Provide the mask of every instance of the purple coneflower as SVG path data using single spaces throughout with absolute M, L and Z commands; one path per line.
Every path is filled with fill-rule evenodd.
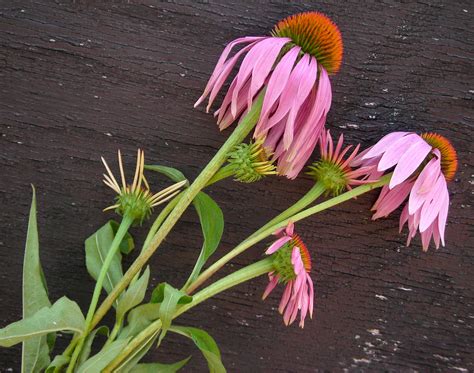
M 437 249 L 441 243 L 445 245 L 444 237 L 449 205 L 449 193 L 447 187 L 447 182 L 453 180 L 457 167 L 457 155 L 455 149 L 445 137 L 434 133 L 424 133 L 420 135 L 407 132 L 394 132 L 385 136 L 375 145 L 357 157 L 353 164 L 370 165 L 377 164 L 377 172 L 382 173 L 394 167 L 393 174 L 389 184 L 383 187 L 379 197 L 372 208 L 375 212 L 372 219 L 376 219 L 387 216 L 397 208 L 408 198 L 408 202 L 401 213 L 400 222 L 400 232 L 407 221 L 409 232 L 407 246 L 418 230 L 420 231 L 423 249 L 426 252 L 432 237 Z
M 329 18 L 319 12 L 308 12 L 291 16 L 279 22 L 275 27 L 270 36 L 248 37 L 239 38 L 227 45 L 220 57 L 202 96 L 196 101 L 196 107 L 209 95 L 208 111 L 240 57 L 245 55 L 238 71 L 231 83 L 220 107 L 215 113 L 220 130 L 224 129 L 250 110 L 256 97 L 265 89 L 265 94 L 259 119 L 253 137 L 265 139 L 263 145 L 278 163 L 278 173 L 294 179 L 304 166 L 317 143 L 331 105 L 332 94 L 329 74 L 334 74 L 339 70 L 342 60 L 343 48 L 341 36 L 338 28 Z M 229 58 L 232 48 L 243 44 L 242 49 Z
M 305 319 L 308 313 L 312 317 L 313 310 L 314 294 L 313 283 L 309 273 L 311 269 L 311 258 L 308 250 L 298 235 L 294 233 L 294 227 L 293 223 L 289 222 L 286 228 L 278 230 L 275 234 L 280 237 L 265 251 L 267 255 L 274 255 L 274 259 L 273 263 L 275 270 L 269 273 L 269 283 L 262 297 L 264 299 L 271 293 L 278 283 L 282 283 L 286 285 L 279 307 L 279 311 L 283 316 L 284 323 L 288 326 L 294 322 L 300 311 L 300 321 L 299 326 L 303 329 Z
M 375 165 L 365 165 L 361 167 L 356 167 L 351 165 L 353 161 L 356 157 L 360 148 L 360 143 L 354 149 L 352 145 L 347 146 L 343 146 L 344 140 L 343 134 L 340 135 L 336 145 L 335 146 L 329 130 L 323 130 L 319 143 L 320 151 L 320 159 L 312 164 L 308 173 L 318 182 L 323 184 L 327 192 L 337 196 L 346 189 L 351 190 L 352 186 L 356 186 L 376 181 L 380 178 L 374 174 Z M 353 148 L 352 152 L 348 152 Z

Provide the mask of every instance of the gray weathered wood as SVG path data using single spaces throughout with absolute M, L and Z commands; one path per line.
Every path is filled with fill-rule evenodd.
M 298 230 L 313 253 L 316 294 L 315 319 L 302 330 L 295 326 L 285 328 L 276 310 L 279 299 L 276 293 L 263 303 L 260 299 L 266 281 L 262 278 L 235 288 L 183 316 L 180 322 L 204 327 L 218 340 L 228 371 L 246 372 L 340 370 L 442 371 L 465 372 L 474 370 L 474 329 L 472 189 L 474 174 L 472 150 L 473 50 L 472 17 L 474 10 L 471 1 L 351 2 L 322 2 L 291 4 L 284 2 L 152 2 L 142 5 L 120 2 L 98 5 L 82 1 L 0 1 L 0 297 L 2 326 L 21 317 L 21 270 L 31 183 L 37 186 L 42 260 L 53 301 L 65 293 L 86 308 L 94 285 L 84 266 L 83 240 L 113 215 L 100 212 L 114 196 L 101 182 L 101 154 L 112 162 L 119 147 L 128 157 L 125 162 L 132 167 L 137 146 L 144 148 L 147 161 L 175 166 L 193 178 L 213 155 L 227 135 L 219 133 L 211 116 L 193 108 L 225 43 L 239 36 L 266 34 L 278 19 L 303 10 L 321 10 L 333 18 L 341 29 L 346 47 L 342 71 L 333 79 L 334 100 L 328 123 L 334 134 L 344 131 L 347 139 L 369 145 L 391 130 L 436 131 L 450 138 L 459 151 L 460 165 L 456 180 L 450 184 L 452 203 L 447 231 L 447 248 L 422 254 L 418 238 L 410 248 L 404 248 L 405 233 L 398 235 L 398 214 L 372 224 L 368 208 L 376 197 L 374 193 L 298 224 Z M 219 256 L 304 193 L 312 183 L 304 175 L 297 180 L 271 179 L 250 186 L 227 181 L 212 188 L 210 194 L 222 205 L 226 218 L 225 236 Z M 189 211 L 152 260 L 152 285 L 165 279 L 178 287 L 185 281 L 202 242 L 197 217 Z M 171 336 L 149 359 L 172 362 L 194 353 L 191 371 L 204 371 L 205 363 L 189 342 Z M 19 370 L 20 349 L 0 350 L 1 371 Z M 234 261 L 224 272 L 228 272 L 262 256 L 262 244 Z M 165 179 L 151 178 L 156 187 L 166 185 Z M 140 228 L 134 230 L 138 239 L 143 238 Z M 63 347 L 68 338 L 62 337 L 58 343 Z

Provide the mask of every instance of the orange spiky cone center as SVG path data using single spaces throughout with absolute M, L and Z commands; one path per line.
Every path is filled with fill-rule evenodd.
M 275 27 L 272 33 L 274 36 L 291 38 L 293 43 L 301 47 L 303 52 L 307 53 L 315 57 L 318 62 L 324 67 L 329 74 L 333 74 L 338 72 L 342 63 L 343 49 L 343 44 L 341 34 L 337 26 L 324 14 L 317 12 L 306 12 L 287 17 L 279 22 Z
M 434 148 L 438 149 L 441 154 L 441 168 L 444 175 L 447 181 L 451 181 L 453 180 L 458 166 L 457 153 L 455 149 L 449 140 L 443 136 L 432 132 L 422 133 L 421 137 L 430 145 Z
M 292 248 L 297 247 L 300 251 L 301 258 L 306 271 L 308 274 L 311 270 L 311 257 L 309 251 L 304 243 L 301 238 L 297 234 L 293 234 L 292 239 L 290 242 L 290 247 Z

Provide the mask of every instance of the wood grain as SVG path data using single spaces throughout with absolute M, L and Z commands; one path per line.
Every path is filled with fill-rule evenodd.
M 368 208 L 377 195 L 368 195 L 300 223 L 298 229 L 315 257 L 316 317 L 302 329 L 284 326 L 277 311 L 279 293 L 261 302 L 265 279 L 258 279 L 227 292 L 183 316 L 179 322 L 206 328 L 221 346 L 225 364 L 231 372 L 385 371 L 466 372 L 474 370 L 474 253 L 472 213 L 474 175 L 473 140 L 473 61 L 472 2 L 468 1 L 363 1 L 299 3 L 210 1 L 164 2 L 121 2 L 0 1 L 0 320 L 2 327 L 21 316 L 21 271 L 31 182 L 37 187 L 42 259 L 52 300 L 65 294 L 86 308 L 94 285 L 84 266 L 83 240 L 113 215 L 100 212 L 114 197 L 101 183 L 101 155 L 112 161 L 119 147 L 127 156 L 126 163 L 132 166 L 136 147 L 143 147 L 148 162 L 174 165 L 193 179 L 223 142 L 228 133 L 219 134 L 212 116 L 193 108 L 225 43 L 239 36 L 266 34 L 277 20 L 296 12 L 319 9 L 333 18 L 340 27 L 346 45 L 342 71 L 333 79 L 334 100 L 328 123 L 335 135 L 343 131 L 348 140 L 368 146 L 390 130 L 436 131 L 450 138 L 460 153 L 460 166 L 455 181 L 450 184 L 452 201 L 447 230 L 447 248 L 422 254 L 419 239 L 409 248 L 405 248 L 406 233 L 398 234 L 398 213 L 383 221 L 371 222 Z M 293 182 L 274 178 L 249 186 L 226 180 L 208 192 L 221 204 L 226 218 L 225 237 L 217 255 L 221 255 L 304 193 L 312 182 L 305 175 Z M 200 227 L 193 211 L 187 213 L 152 260 L 152 286 L 164 280 L 178 287 L 184 282 L 201 247 Z M 152 351 L 149 361 L 172 362 L 193 353 L 192 365 L 184 371 L 205 371 L 207 365 L 190 343 L 171 335 L 159 350 Z M 20 348 L 0 350 L 1 371 L 19 371 Z M 261 257 L 263 244 L 235 260 L 223 274 Z M 153 177 L 154 187 L 164 186 L 168 181 Z M 133 229 L 138 242 L 145 229 Z M 69 338 L 63 335 L 57 344 L 63 347 Z

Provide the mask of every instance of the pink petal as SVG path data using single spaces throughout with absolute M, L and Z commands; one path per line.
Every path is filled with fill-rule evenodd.
M 423 140 L 414 143 L 404 154 L 400 159 L 393 173 L 393 175 L 390 181 L 389 187 L 392 188 L 406 180 L 406 179 L 412 175 L 425 159 L 431 150 L 431 146 Z
M 365 160 L 376 157 L 380 155 L 385 152 L 388 147 L 396 141 L 401 138 L 408 134 L 408 132 L 392 132 L 381 139 L 373 146 L 362 156 L 362 160 Z
M 410 194 L 409 203 L 409 211 L 411 215 L 418 209 L 419 209 L 426 200 L 428 193 L 433 187 L 439 175 L 440 171 L 440 164 L 439 159 L 433 157 L 428 163 L 417 178 Z
M 289 221 L 287 225 L 285 230 L 287 235 L 290 236 L 292 236 L 294 232 L 294 223 L 291 221 Z
M 450 200 L 448 191 L 446 189 L 444 192 L 443 201 L 438 218 L 438 229 L 442 245 L 445 246 L 444 236 L 448 213 L 449 207 L 449 200 Z
M 410 191 L 413 184 L 414 183 L 406 182 L 401 184 L 389 191 L 379 203 L 376 213 L 372 217 L 373 220 L 383 217 L 387 216 L 397 208 L 401 205 L 408 195 Z
M 437 217 L 443 205 L 443 200 L 447 194 L 447 186 L 446 181 L 443 174 L 441 173 L 438 178 L 438 179 L 433 187 L 432 193 L 428 197 L 422 208 L 421 213 L 420 224 L 419 228 L 420 232 L 425 231 L 434 221 Z
M 266 299 L 266 298 L 273 290 L 277 285 L 279 280 L 279 278 L 277 275 L 269 274 L 269 283 L 266 288 L 263 295 L 262 294 L 262 299 Z
M 286 307 L 290 298 L 292 291 L 292 281 L 291 281 L 287 283 L 286 287 L 282 296 L 282 298 L 279 305 L 279 310 L 280 314 L 282 314 Z
M 205 99 L 211 90 L 214 85 L 217 78 L 221 75 L 224 64 L 226 61 L 229 54 L 233 47 L 239 44 L 244 43 L 251 43 L 262 39 L 266 37 L 242 37 L 244 38 L 239 38 L 233 41 L 226 46 L 219 59 L 208 82 L 202 95 L 193 106 L 196 107 Z
M 301 49 L 300 47 L 293 47 L 290 51 L 286 53 L 277 65 L 270 77 L 264 99 L 259 123 L 257 125 L 256 133 L 259 134 L 259 130 L 261 126 L 262 121 L 269 116 L 270 112 L 280 96 L 287 82 L 299 53 Z
M 405 152 L 413 143 L 420 141 L 424 141 L 416 134 L 409 134 L 397 140 L 388 146 L 378 164 L 377 171 L 384 171 L 391 168 L 398 163 Z
M 266 250 L 266 254 L 269 255 L 273 254 L 275 252 L 279 249 L 286 243 L 291 240 L 291 237 L 285 236 L 278 239 Z

